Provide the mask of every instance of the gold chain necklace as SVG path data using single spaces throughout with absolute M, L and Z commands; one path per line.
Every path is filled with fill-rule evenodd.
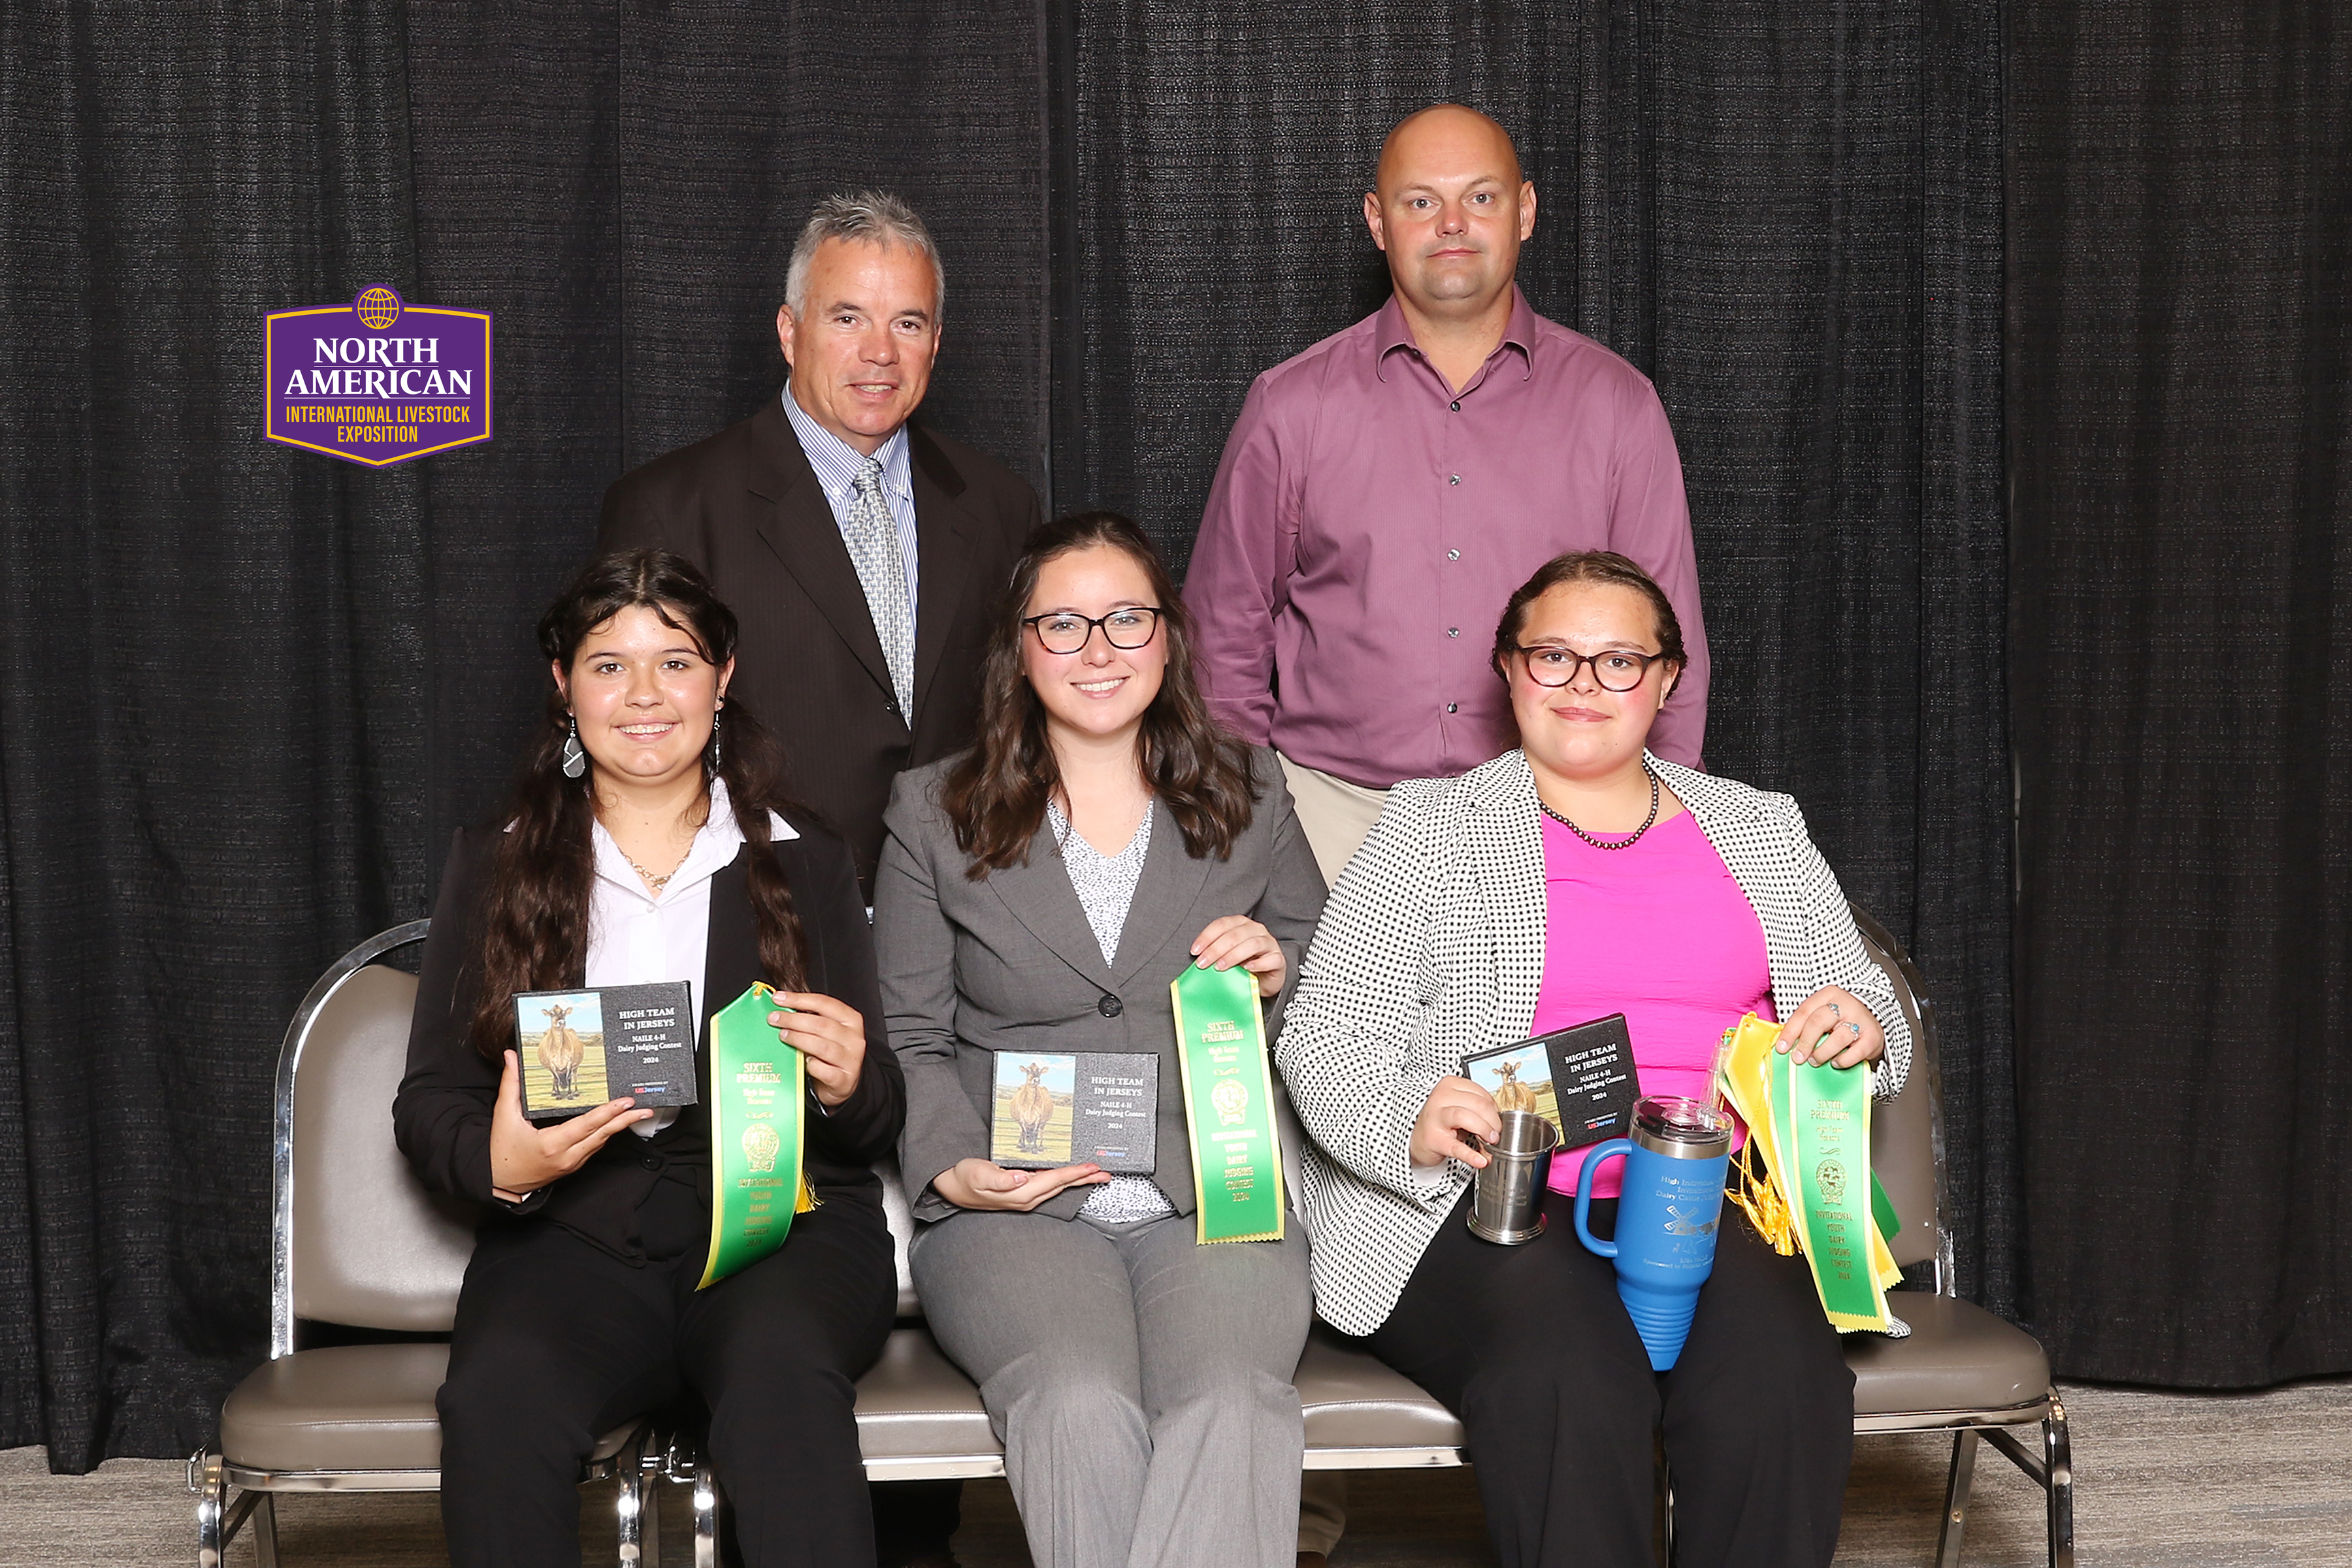
M 658 895 L 674 877 L 692 850 L 694 839 L 690 838 L 688 844 L 668 872 L 656 876 L 620 847 L 615 837 L 613 841 L 616 849 L 655 894 Z M 695 833 L 698 837 L 702 827 L 707 826 L 709 819 L 709 801 L 706 795 L 702 820 L 696 825 Z
M 682 854 L 678 861 L 668 873 L 656 876 L 622 850 L 623 857 L 637 873 L 654 893 L 658 894 L 674 876 L 686 857 Z

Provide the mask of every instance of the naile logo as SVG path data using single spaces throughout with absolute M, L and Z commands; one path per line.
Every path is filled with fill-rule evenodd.
M 266 317 L 267 437 L 379 468 L 491 437 L 491 315 L 409 304 L 388 286 L 367 288 L 349 304 L 276 312 Z

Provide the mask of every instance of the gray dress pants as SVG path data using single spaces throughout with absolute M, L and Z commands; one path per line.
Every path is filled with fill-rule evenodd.
M 945 1352 L 976 1381 L 1006 1457 L 1006 1473 L 1038 1568 L 1291 1568 L 1297 1549 L 1303 1431 L 1293 1376 L 1312 1316 L 1307 1239 L 1295 1214 L 1286 1217 L 1284 1242 L 1195 1244 L 1193 1217 L 1177 1215 L 1126 1226 L 1024 1214 L 967 1211 L 919 1229 L 910 1263 L 930 1328 Z

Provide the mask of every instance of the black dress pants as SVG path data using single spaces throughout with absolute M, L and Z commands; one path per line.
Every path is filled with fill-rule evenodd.
M 1613 1267 L 1576 1239 L 1570 1197 L 1548 1194 L 1546 1234 L 1517 1248 L 1480 1241 L 1466 1229 L 1466 1194 L 1422 1258 L 1391 1317 L 1367 1341 L 1376 1354 L 1438 1398 L 1464 1422 L 1493 1544 L 1502 1568 L 1645 1568 L 1654 1562 L 1655 1441 L 1661 1428 L 1674 1488 L 1676 1557 L 1682 1568 L 1826 1568 L 1834 1553 L 1852 1448 L 1853 1379 L 1801 1258 L 1778 1257 L 1727 1204 L 1713 1272 L 1701 1291 L 1690 1335 L 1673 1370 L 1656 1373 L 1616 1292 Z M 1592 1230 L 1613 1233 L 1615 1202 L 1593 1204 Z
M 698 1292 L 708 1244 L 708 1215 L 695 1190 L 665 1179 L 638 1212 L 649 1261 L 636 1268 L 552 1224 L 530 1220 L 485 1227 L 466 1275 L 457 1313 L 448 1373 L 437 1400 L 443 1433 L 442 1509 L 452 1568 L 579 1568 L 579 1469 L 599 1435 L 690 1388 L 710 1407 L 709 1450 L 749 1568 L 865 1568 L 875 1561 L 873 1525 L 854 1416 L 854 1383 L 877 1359 L 893 1321 L 896 1294 L 892 1244 L 878 1203 L 837 1195 L 795 1218 L 786 1246 L 761 1262 Z

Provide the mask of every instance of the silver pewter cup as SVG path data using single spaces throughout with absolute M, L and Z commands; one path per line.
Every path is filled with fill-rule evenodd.
M 1520 1245 L 1541 1235 L 1546 1223 L 1540 1210 L 1552 1156 L 1560 1140 L 1550 1121 L 1532 1112 L 1512 1110 L 1501 1113 L 1501 1131 L 1491 1142 L 1464 1132 L 1465 1140 L 1490 1157 L 1487 1165 L 1475 1173 L 1474 1196 L 1467 1223 L 1471 1231 L 1481 1238 L 1504 1245 Z

